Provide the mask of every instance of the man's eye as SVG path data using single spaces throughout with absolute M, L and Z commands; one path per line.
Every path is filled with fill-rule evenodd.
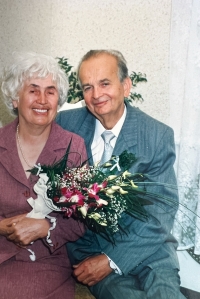
M 91 89 L 91 86 L 87 86 L 83 88 L 84 93 L 85 92 Z

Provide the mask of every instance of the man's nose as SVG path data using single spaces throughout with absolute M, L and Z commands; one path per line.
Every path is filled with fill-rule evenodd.
M 102 96 L 102 92 L 100 87 L 99 86 L 95 86 L 93 89 L 93 98 L 96 99 L 100 98 Z

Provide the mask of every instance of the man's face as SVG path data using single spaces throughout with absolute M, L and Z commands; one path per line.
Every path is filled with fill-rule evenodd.
M 84 98 L 87 106 L 90 111 L 102 122 L 108 121 L 114 126 L 123 114 L 124 108 L 124 97 L 127 97 L 129 94 L 131 86 L 131 82 L 129 78 L 127 78 L 121 83 L 118 76 L 118 68 L 116 59 L 112 56 L 108 54 L 101 54 L 96 57 L 92 57 L 82 63 L 80 67 L 79 74 L 80 79 L 83 89 Z

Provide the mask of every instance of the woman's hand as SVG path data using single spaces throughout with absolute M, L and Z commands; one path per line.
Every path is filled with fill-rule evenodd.
M 47 236 L 49 228 L 50 228 L 50 223 L 45 219 L 41 219 L 27 218 L 26 215 L 28 214 L 24 214 L 20 215 L 4 219 L 0 221 L 0 235 L 4 236 L 9 240 L 20 246 L 24 246 L 28 245 L 32 242 L 40 238 L 43 238 Z
M 15 228 L 11 227 L 17 224 L 15 223 L 17 223 L 26 217 L 27 214 L 22 214 L 20 215 L 15 216 L 7 218 L 6 218 L 0 221 L 0 235 L 2 235 L 6 237 L 8 237 L 12 232 L 13 234 L 13 229 Z
M 20 221 L 15 224 L 15 222 L 7 226 L 12 228 L 12 232 L 7 236 L 7 239 L 13 242 L 18 245 L 23 246 L 29 245 L 32 242 L 38 239 L 46 237 L 48 233 L 48 231 L 50 227 L 50 223 L 45 219 L 41 219 L 29 218 L 25 217 Z

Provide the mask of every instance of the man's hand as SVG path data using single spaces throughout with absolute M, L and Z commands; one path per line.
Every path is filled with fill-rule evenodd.
M 73 272 L 78 281 L 89 286 L 90 286 L 94 285 L 100 281 L 112 272 L 112 269 L 110 268 L 108 259 L 106 255 L 102 254 L 101 255 L 90 257 L 86 259 L 77 265 L 72 266 L 75 268 L 74 272 Z

